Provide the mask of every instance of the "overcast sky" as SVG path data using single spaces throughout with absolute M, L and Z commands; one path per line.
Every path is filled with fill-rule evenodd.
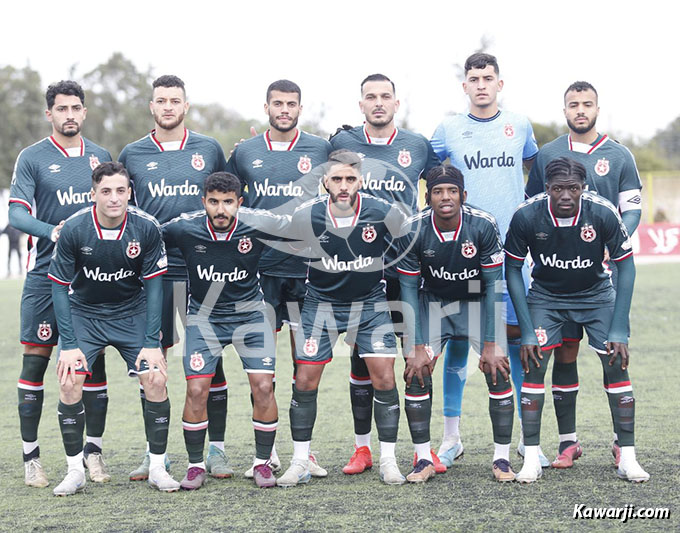
M 141 70 L 151 66 L 155 75 L 175 73 L 185 80 L 190 103 L 218 102 L 246 117 L 263 118 L 262 106 L 267 85 L 275 79 L 290 78 L 302 87 L 304 116 L 323 116 L 322 124 L 329 132 L 344 123 L 361 124 L 358 106 L 360 80 L 370 73 L 382 72 L 394 80 L 402 107 L 397 117 L 407 114 L 411 128 L 429 137 L 445 113 L 467 111 L 455 66 L 476 49 L 485 34 L 493 41 L 489 51 L 498 57 L 505 86 L 501 94 L 502 106 L 540 122 L 563 122 L 562 94 L 571 81 L 588 80 L 600 94 L 599 131 L 646 139 L 680 115 L 680 100 L 676 95 L 680 77 L 676 54 L 680 48 L 676 14 L 672 2 L 648 1 L 533 2 L 507 1 L 470 2 L 413 0 L 405 1 L 346 0 L 341 2 L 282 1 L 212 2 L 197 0 L 90 2 L 49 2 L 41 0 L 7 4 L 3 10 L 3 29 L 0 33 L 0 65 L 30 66 L 40 72 L 44 84 L 67 77 L 71 66 L 77 64 L 76 72 L 82 74 L 108 59 L 113 52 L 120 51 Z

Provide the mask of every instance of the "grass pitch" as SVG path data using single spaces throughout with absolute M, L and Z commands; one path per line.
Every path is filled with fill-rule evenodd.
M 141 482 L 130 483 L 126 475 L 140 462 L 144 449 L 144 433 L 136 381 L 126 377 L 124 362 L 112 348 L 106 352 L 110 399 L 104 453 L 114 480 L 106 485 L 88 484 L 84 494 L 66 498 L 53 498 L 51 490 L 65 474 L 65 460 L 56 418 L 57 386 L 53 361 L 46 376 L 46 394 L 40 433 L 42 460 L 52 485 L 46 489 L 30 489 L 23 484 L 16 387 L 22 353 L 18 342 L 20 281 L 0 281 L 0 322 L 0 472 L 0 531 L 366 531 L 558 531 L 620 529 L 635 531 L 678 530 L 679 495 L 678 442 L 680 427 L 678 405 L 680 370 L 677 364 L 680 316 L 677 264 L 639 266 L 632 312 L 631 372 L 637 403 L 636 441 L 639 461 L 652 476 L 650 483 L 635 485 L 616 479 L 610 452 L 611 424 L 598 359 L 584 345 L 579 361 L 580 385 L 576 426 L 586 454 L 568 471 L 544 470 L 543 478 L 533 485 L 497 484 L 491 478 L 492 441 L 485 382 L 471 358 L 461 426 L 465 455 L 453 468 L 423 486 L 386 487 L 379 482 L 377 469 L 358 476 L 344 476 L 341 470 L 353 449 L 353 433 L 348 393 L 349 355 L 338 350 L 334 361 L 326 368 L 319 395 L 319 409 L 312 448 L 330 476 L 293 489 L 259 490 L 241 475 L 251 464 L 254 448 L 247 380 L 234 353 L 229 349 L 224 363 L 230 390 L 226 450 L 237 473 L 234 479 L 210 480 L 199 492 L 160 494 Z M 169 356 L 172 414 L 169 449 L 174 477 L 181 479 L 187 466 L 181 427 L 184 385 L 179 346 Z M 671 520 L 633 520 L 624 524 L 615 520 L 573 520 L 574 504 L 598 507 L 633 505 L 671 508 Z M 288 420 L 291 368 L 289 362 L 287 336 L 281 335 L 277 371 L 280 418 L 277 446 L 285 468 L 292 453 Z M 541 447 L 552 460 L 558 446 L 552 401 L 547 394 Z M 413 454 L 403 408 L 396 455 L 403 473 L 407 474 Z M 438 446 L 442 431 L 441 408 L 441 368 L 435 371 L 435 390 L 432 429 L 433 447 Z M 374 431 L 374 459 L 377 463 L 378 438 Z M 522 465 L 517 456 L 511 459 L 516 472 Z M 513 454 L 520 435 L 515 424 Z M 403 362 L 397 360 L 397 374 L 403 370 Z

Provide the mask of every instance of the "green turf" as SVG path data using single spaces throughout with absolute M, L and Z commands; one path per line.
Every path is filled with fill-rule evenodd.
M 592 351 L 582 349 L 577 425 L 585 454 L 570 471 L 545 470 L 543 479 L 531 486 L 495 484 L 491 478 L 492 443 L 485 382 L 477 370 L 471 373 L 466 387 L 461 430 L 466 451 L 458 465 L 423 486 L 387 487 L 379 483 L 377 469 L 359 476 L 343 476 L 341 469 L 352 450 L 353 438 L 347 383 L 349 361 L 344 353 L 327 367 L 319 395 L 319 409 L 312 447 L 330 477 L 299 488 L 260 490 L 240 475 L 228 480 L 212 480 L 196 493 L 159 494 L 143 483 L 128 483 L 127 474 L 143 458 L 144 436 L 136 382 L 125 377 L 123 360 L 112 350 L 107 351 L 110 401 L 104 452 L 114 480 L 109 485 L 88 484 L 84 494 L 66 498 L 53 498 L 51 490 L 65 472 L 65 461 L 56 419 L 57 388 L 53 362 L 46 377 L 46 397 L 40 433 L 42 460 L 52 484 L 48 489 L 32 489 L 24 486 L 15 392 L 21 352 L 18 342 L 20 281 L 0 281 L 0 322 L 0 466 L 0 531 L 82 530 L 87 531 L 311 531 L 344 530 L 403 531 L 558 531 L 615 529 L 655 531 L 679 529 L 676 515 L 665 521 L 633 521 L 623 525 L 614 520 L 573 521 L 573 504 L 584 503 L 590 506 L 639 506 L 670 507 L 675 514 L 678 510 L 680 476 L 678 455 L 680 372 L 677 365 L 680 317 L 677 265 L 638 266 L 638 277 L 631 322 L 633 326 L 631 374 L 637 400 L 637 449 L 640 462 L 652 476 L 648 484 L 634 485 L 616 479 L 610 452 L 611 425 L 598 362 Z M 229 387 L 228 454 L 238 474 L 250 466 L 254 449 L 247 381 L 234 354 L 229 351 L 225 363 Z M 180 422 L 184 383 L 178 348 L 169 357 L 171 374 L 170 395 L 173 408 L 169 448 L 174 476 L 181 478 L 187 465 Z M 281 356 L 277 366 L 277 397 L 281 411 L 277 447 L 286 467 L 292 451 L 288 421 L 291 368 L 288 356 Z M 543 448 L 551 459 L 558 443 L 550 395 L 544 413 Z M 397 451 L 401 471 L 407 473 L 413 455 L 403 409 Z M 438 446 L 441 433 L 441 372 L 436 372 L 433 445 Z M 280 354 L 287 354 L 287 342 L 281 338 Z M 518 471 L 522 460 L 513 456 L 513 465 Z M 512 449 L 518 440 L 517 424 Z M 404 363 L 397 361 L 398 374 Z

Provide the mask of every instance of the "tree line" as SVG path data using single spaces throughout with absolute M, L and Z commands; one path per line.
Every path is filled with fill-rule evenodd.
M 151 84 L 154 78 L 150 69 L 142 71 L 120 53 L 114 53 L 107 61 L 81 76 L 74 78 L 85 88 L 88 111 L 85 133 L 86 137 L 109 150 L 115 159 L 126 144 L 148 133 L 150 126 L 148 110 Z M 50 134 L 51 130 L 44 116 L 44 90 L 39 73 L 28 66 L 21 68 L 6 66 L 0 69 L 0 104 L 4 112 L 4 120 L 0 122 L 0 189 L 8 187 L 16 158 L 21 149 Z M 236 110 L 226 108 L 219 103 L 205 104 L 192 103 L 187 119 L 188 126 L 196 131 L 216 138 L 228 152 L 229 148 L 248 133 L 252 124 L 261 132 L 267 124 L 242 117 Z M 645 171 L 680 169 L 680 116 L 649 140 L 639 143 L 625 137 L 618 139 L 631 149 L 635 156 L 640 170 Z M 534 122 L 533 127 L 539 147 L 567 131 L 566 125 L 553 123 L 543 124 Z M 304 130 L 324 136 L 328 134 L 319 127 L 320 116 L 301 124 Z

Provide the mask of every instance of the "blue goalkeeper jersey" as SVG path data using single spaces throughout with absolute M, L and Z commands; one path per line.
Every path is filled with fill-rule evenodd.
M 532 159 L 537 155 L 538 149 L 529 120 L 524 116 L 501 110 L 493 118 L 481 119 L 470 114 L 447 117 L 436 129 L 431 140 L 432 147 L 442 161 L 449 157 L 452 165 L 461 170 L 464 176 L 467 202 L 495 216 L 502 237 L 506 234 L 513 214 L 518 205 L 524 200 L 523 160 Z

